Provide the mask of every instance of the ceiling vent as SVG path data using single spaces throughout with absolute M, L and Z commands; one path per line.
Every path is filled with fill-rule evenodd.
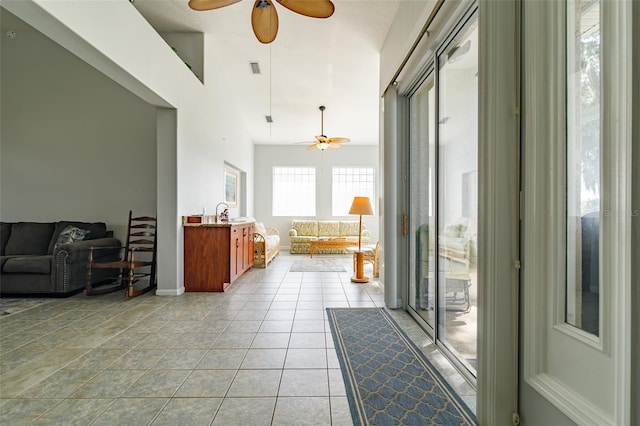
M 261 74 L 260 67 L 258 62 L 250 62 L 251 70 L 252 74 Z
M 265 118 L 267 123 L 273 123 L 273 120 L 271 115 L 266 115 Z

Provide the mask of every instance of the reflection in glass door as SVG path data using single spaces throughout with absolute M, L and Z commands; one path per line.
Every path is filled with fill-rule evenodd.
M 439 95 L 438 122 L 439 126 L 438 143 L 438 276 L 440 301 L 438 308 L 438 339 L 474 372 L 476 368 L 477 338 L 477 293 L 476 264 L 477 218 L 478 112 L 478 30 L 476 19 L 439 57 L 438 85 Z
M 410 144 L 409 154 L 410 216 L 410 270 L 409 307 L 432 335 L 440 347 L 472 376 L 476 376 L 477 360 L 477 285 L 478 135 L 478 18 L 472 18 L 435 59 L 437 73 L 432 71 L 416 91 L 410 97 Z

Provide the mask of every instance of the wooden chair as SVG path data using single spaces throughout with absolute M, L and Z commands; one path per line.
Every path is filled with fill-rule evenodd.
M 109 261 L 100 261 L 99 252 L 104 247 L 90 247 L 87 269 L 87 283 L 85 287 L 85 295 L 105 294 L 126 288 L 125 294 L 129 297 L 135 297 L 155 288 L 156 286 L 157 221 L 156 217 L 133 217 L 130 210 L 126 243 L 122 249 L 122 256 L 119 260 Z M 98 288 L 94 288 L 91 283 L 92 269 L 109 269 L 114 271 L 113 277 L 107 282 L 108 286 Z M 141 288 L 134 286 L 144 278 L 148 279 L 148 286 Z

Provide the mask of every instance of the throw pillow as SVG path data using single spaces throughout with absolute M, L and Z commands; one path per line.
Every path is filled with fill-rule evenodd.
M 257 224 L 256 222 L 256 226 L 255 228 L 257 232 L 262 234 L 266 234 L 266 229 L 263 223 L 262 222 L 258 222 Z
M 89 230 L 81 229 L 77 227 L 69 225 L 61 232 L 55 245 L 54 250 L 59 246 L 63 244 L 75 242 L 84 240 L 85 238 L 90 232 Z

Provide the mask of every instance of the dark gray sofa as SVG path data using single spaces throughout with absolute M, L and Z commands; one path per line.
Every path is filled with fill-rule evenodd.
M 89 246 L 114 247 L 113 250 L 106 249 L 97 251 L 98 258 L 105 261 L 118 259 L 121 242 L 112 236 L 112 232 L 106 230 L 106 224 L 101 222 L 92 223 L 84 222 L 62 221 L 49 223 L 33 222 L 18 222 L 14 223 L 0 222 L 0 294 L 30 294 L 71 295 L 86 286 L 88 251 Z M 89 232 L 82 241 L 71 242 L 56 245 L 60 235 L 70 225 Z M 103 281 L 111 270 L 104 270 L 92 273 L 92 284 Z

